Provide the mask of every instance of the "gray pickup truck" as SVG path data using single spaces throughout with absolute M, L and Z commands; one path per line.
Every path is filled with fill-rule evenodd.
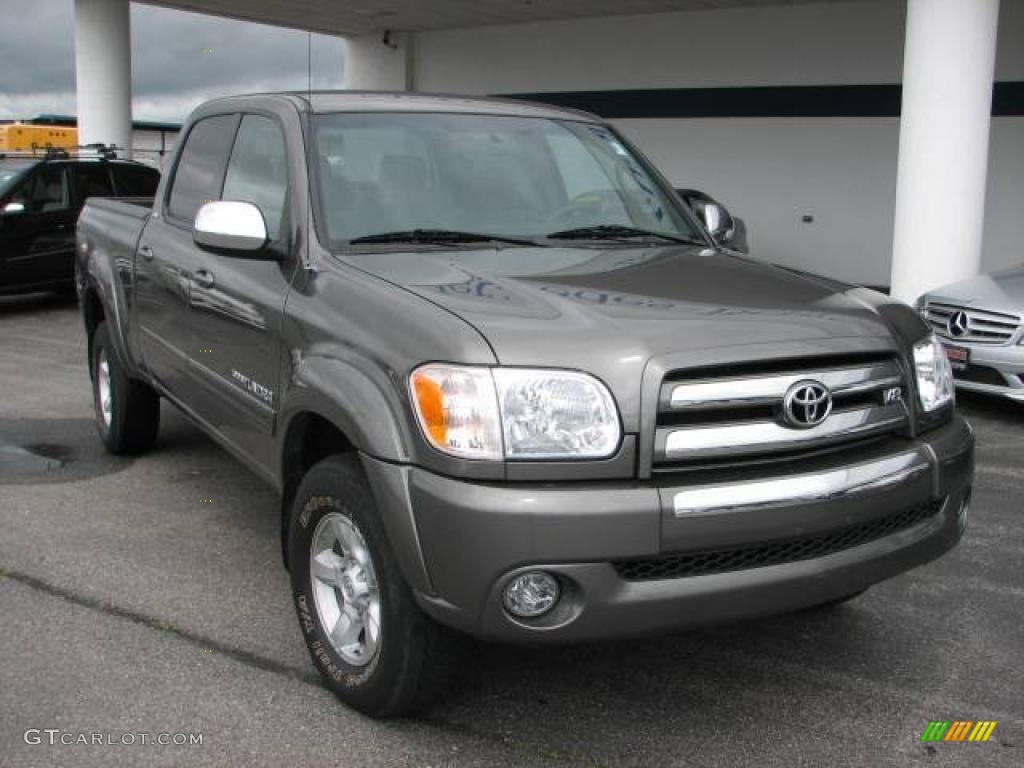
M 152 205 L 90 199 L 78 223 L 77 256 L 99 435 L 113 453 L 141 453 L 155 443 L 163 397 L 280 492 L 282 544 L 302 633 L 327 685 L 349 704 L 377 717 L 412 711 L 443 691 L 468 636 L 529 645 L 638 635 L 839 603 L 953 548 L 965 529 L 973 473 L 973 431 L 955 412 L 952 376 L 941 347 L 915 310 L 875 292 L 777 268 L 719 247 L 649 162 L 611 127 L 592 115 L 517 102 L 399 94 L 317 93 L 232 97 L 204 104 L 191 116 Z

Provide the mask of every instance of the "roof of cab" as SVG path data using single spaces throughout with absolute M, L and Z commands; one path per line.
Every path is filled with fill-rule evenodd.
M 360 112 L 395 112 L 452 113 L 479 114 L 562 119 L 591 122 L 603 122 L 600 117 L 586 112 L 516 99 L 488 98 L 457 95 L 370 91 L 304 91 L 260 94 L 222 98 L 202 105 L 203 112 L 216 104 L 249 98 L 268 97 L 286 97 L 301 110 L 315 113 Z

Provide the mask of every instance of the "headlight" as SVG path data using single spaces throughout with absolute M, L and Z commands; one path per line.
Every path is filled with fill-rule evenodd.
M 502 421 L 506 458 L 603 458 L 611 455 L 618 446 L 620 435 L 619 417 L 613 399 L 605 386 L 589 375 L 564 370 L 493 369 Z
M 418 420 L 426 438 L 437 449 L 454 456 L 478 459 L 573 459 L 610 457 L 618 447 L 621 436 L 619 417 L 613 398 L 604 385 L 592 376 L 577 372 L 543 369 L 491 368 L 429 364 L 416 369 L 411 376 L 411 387 Z
M 926 412 L 930 412 L 952 402 L 954 398 L 954 386 L 952 370 L 946 354 L 937 338 L 933 334 L 916 344 L 913 349 L 918 393 L 921 407 Z

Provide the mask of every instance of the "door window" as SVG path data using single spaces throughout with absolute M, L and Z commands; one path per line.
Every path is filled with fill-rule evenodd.
M 113 188 L 110 177 L 108 167 L 105 163 L 82 162 L 72 166 L 72 170 L 76 194 L 76 198 L 80 203 L 90 197 L 113 197 Z
M 68 182 L 66 174 L 62 166 L 46 164 L 29 178 L 20 192 L 15 194 L 12 200 L 23 203 L 27 212 L 32 213 L 52 213 L 70 210 L 70 199 Z
M 118 197 L 154 197 L 161 175 L 154 169 L 140 165 L 118 164 L 112 166 Z
M 237 115 L 219 115 L 200 120 L 191 128 L 176 169 L 168 201 L 168 212 L 171 217 L 191 225 L 199 209 L 204 203 L 220 199 L 221 186 L 238 119 Z
M 273 119 L 256 115 L 245 115 L 242 120 L 228 166 L 222 196 L 225 200 L 250 202 L 258 207 L 263 215 L 270 241 L 278 240 L 282 227 L 288 184 L 286 154 L 283 134 L 280 127 Z

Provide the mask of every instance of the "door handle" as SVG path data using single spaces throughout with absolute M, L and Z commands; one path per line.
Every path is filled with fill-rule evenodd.
M 139 255 L 148 261 L 150 261 L 154 258 L 154 254 L 152 248 L 147 245 L 141 245 L 138 250 Z
M 193 274 L 193 279 L 201 288 L 209 289 L 213 287 L 215 283 L 214 275 L 206 269 L 198 269 Z

